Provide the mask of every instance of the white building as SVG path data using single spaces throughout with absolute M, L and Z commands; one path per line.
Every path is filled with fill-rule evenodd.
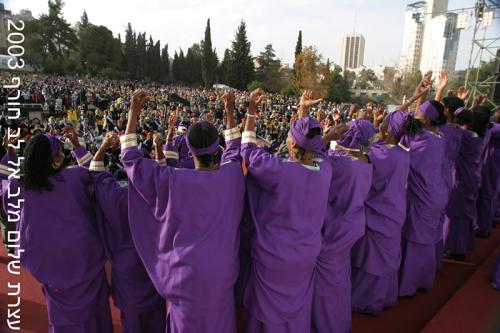
M 453 13 L 448 13 L 437 16 L 433 18 L 427 23 L 420 64 L 420 72 L 424 73 L 429 70 L 433 71 L 434 75 L 438 75 L 440 71 L 445 71 L 449 74 L 450 78 L 454 75 L 460 34 L 456 27 L 457 14 Z
M 420 61 L 422 49 L 422 45 L 424 30 L 425 13 L 426 3 L 425 1 L 421 1 L 407 5 L 405 16 L 405 23 L 401 56 L 400 63 L 400 68 L 403 73 L 410 73 L 419 70 L 420 66 Z
M 445 70 L 452 77 L 455 67 L 458 48 L 459 37 L 459 33 L 456 28 L 456 23 L 457 15 L 452 13 L 446 13 L 448 5 L 448 0 L 428 0 L 414 3 L 408 5 L 405 16 L 405 24 L 402 53 L 400 63 L 400 70 L 404 73 L 410 73 L 420 70 L 421 74 L 431 69 L 436 76 L 440 71 Z
M 343 70 L 348 69 L 354 69 L 363 66 L 365 41 L 364 37 L 360 34 L 353 34 L 348 35 L 343 38 L 342 43 L 341 65 Z

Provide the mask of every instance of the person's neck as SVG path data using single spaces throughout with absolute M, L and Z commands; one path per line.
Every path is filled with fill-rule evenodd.
M 209 166 L 203 166 L 195 163 L 195 170 L 200 171 L 212 171 L 220 169 L 218 164 L 213 164 Z

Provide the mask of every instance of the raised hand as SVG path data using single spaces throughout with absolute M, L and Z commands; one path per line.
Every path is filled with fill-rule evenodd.
M 14 147 L 19 138 L 18 133 L 18 131 L 14 131 L 10 133 L 10 138 L 9 135 L 9 130 L 8 128 L 5 132 L 3 139 L 3 146 L 9 156 L 11 156 L 15 157 L 16 155 L 16 150 Z
M 249 111 L 255 111 L 260 105 L 264 100 L 266 97 L 266 95 L 263 89 L 259 88 L 257 88 L 250 93 L 249 100 Z
M 469 95 L 470 91 L 468 90 L 463 86 L 459 87 L 457 92 L 457 96 L 465 102 L 467 99 Z
M 168 120 L 168 126 L 167 139 L 168 143 L 171 143 L 175 134 L 175 124 L 177 120 L 177 116 L 173 115 L 171 115 Z
M 131 101 L 131 110 L 136 113 L 140 113 L 140 112 L 147 103 L 149 101 L 149 97 L 147 93 L 143 90 L 137 90 L 133 93 Z
M 223 99 L 226 112 L 233 112 L 235 103 L 235 97 L 234 93 L 230 91 L 226 91 L 222 97 L 222 99 Z
M 153 137 L 153 143 L 155 147 L 162 147 L 162 146 L 164 142 L 163 138 L 157 133 L 155 133 Z
M 70 140 L 75 149 L 78 148 L 80 148 L 80 144 L 78 138 L 78 136 L 74 128 L 71 127 L 67 125 L 63 130 L 64 136 L 66 138 Z
M 303 117 L 307 116 L 308 109 L 313 106 L 318 104 L 319 103 L 324 100 L 322 98 L 318 99 L 314 99 L 312 90 L 305 90 L 302 95 L 299 104 L 300 113 L 299 117 Z
M 349 126 L 345 124 L 342 124 L 334 126 L 328 132 L 324 133 L 323 138 L 324 142 L 327 143 L 333 140 L 337 140 L 341 138 L 344 133 L 349 129 Z
M 444 89 L 448 83 L 448 75 L 446 71 L 442 71 L 439 76 L 438 79 L 438 89 Z
M 102 146 L 106 149 L 118 144 L 119 140 L 118 135 L 114 132 L 110 131 L 112 132 L 107 132 L 103 140 Z
M 479 106 L 483 106 L 487 105 L 488 98 L 486 94 L 479 94 L 474 98 L 473 107 Z

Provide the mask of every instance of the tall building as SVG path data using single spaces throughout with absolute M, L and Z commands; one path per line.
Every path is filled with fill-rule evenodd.
M 420 70 L 422 74 L 431 69 L 436 76 L 441 71 L 445 71 L 449 74 L 450 78 L 454 76 L 460 34 L 456 27 L 457 13 L 448 13 L 434 17 L 427 23 L 426 27 L 421 59 L 420 64 Z
M 419 70 L 423 73 L 431 69 L 436 75 L 443 70 L 447 71 L 450 76 L 453 76 L 455 67 L 458 48 L 459 37 L 459 33 L 456 28 L 456 23 L 457 15 L 452 13 L 446 13 L 448 5 L 448 0 L 429 0 L 408 4 L 405 15 L 405 23 L 402 52 L 400 62 L 400 69 L 403 74 L 414 72 Z
M 400 63 L 400 68 L 403 73 L 410 73 L 419 70 L 420 66 L 420 60 L 422 49 L 422 45 L 424 30 L 426 1 L 420 1 L 418 2 L 407 5 L 405 16 L 405 22 L 403 42 Z
M 0 2 L 0 50 L 6 50 L 8 45 L 7 46 L 8 25 L 8 21 L 12 16 L 12 15 L 11 11 L 5 9 L 4 4 Z
M 348 69 L 355 69 L 363 65 L 364 55 L 365 39 L 361 34 L 357 34 L 353 33 L 348 35 L 343 38 L 342 43 L 341 65 L 343 70 Z

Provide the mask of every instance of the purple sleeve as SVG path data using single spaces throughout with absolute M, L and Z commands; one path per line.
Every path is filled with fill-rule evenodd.
M 165 156 L 166 162 L 167 165 L 173 167 L 178 167 L 179 163 L 179 154 L 175 147 L 175 145 L 174 145 L 167 144 L 163 145 L 163 152 Z
M 5 180 L 14 172 L 16 168 L 14 164 L 17 157 L 13 157 L 7 154 L 6 153 L 0 162 L 0 180 Z
M 125 188 L 120 187 L 111 173 L 103 170 L 91 169 L 91 175 L 96 191 L 95 191 L 97 203 L 106 217 L 110 221 L 115 221 L 116 219 L 115 215 L 118 213 L 116 207 L 127 200 L 127 192 Z M 114 209 L 105 209 L 108 207 L 114 207 Z
M 91 162 L 93 158 L 92 154 L 82 147 L 78 147 L 80 148 L 75 149 L 72 154 L 77 161 L 79 166 L 81 166 L 87 168 L 89 167 Z
M 234 128 L 226 130 L 224 132 L 226 144 L 226 148 L 224 151 L 222 158 L 222 163 L 227 162 L 237 162 L 241 163 L 242 158 L 240 154 L 241 140 L 241 135 L 238 127 L 234 127 Z
M 244 132 L 242 138 L 241 153 L 240 153 L 246 165 L 249 174 L 254 177 L 261 187 L 268 188 L 275 186 L 279 179 L 278 175 L 281 164 L 281 158 L 273 155 L 266 152 L 256 144 L 256 136 L 255 132 Z
M 166 207 L 168 199 L 168 194 L 169 180 L 172 174 L 173 169 L 170 167 L 161 167 L 156 161 L 145 158 L 143 153 L 137 147 L 136 136 L 133 134 L 120 137 L 122 145 L 122 150 L 121 159 L 125 170 L 129 179 L 129 186 L 133 186 L 148 206 Z

